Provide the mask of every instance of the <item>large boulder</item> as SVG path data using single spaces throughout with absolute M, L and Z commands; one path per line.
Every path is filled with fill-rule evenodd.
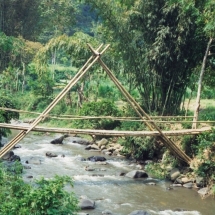
M 170 172 L 170 177 L 172 181 L 174 181 L 180 176 L 180 172 L 178 168 L 173 168 Z
M 60 137 L 55 139 L 50 142 L 52 144 L 63 144 L 63 142 L 64 138 L 68 137 L 68 135 L 64 135 Z
M 82 210 L 87 209 L 95 209 L 95 201 L 92 200 L 88 198 L 84 198 L 80 200 L 78 205 Z
M 124 176 L 131 178 L 144 178 L 148 177 L 148 175 L 145 171 L 139 170 L 134 170 L 129 172 Z
M 14 152 L 12 151 L 10 151 L 6 153 L 2 158 L 4 160 L 9 160 L 11 156 L 12 157 L 14 154 Z
M 209 189 L 208 187 L 203 187 L 205 188 L 200 188 L 202 189 L 198 190 L 198 194 L 203 198 L 207 196 L 208 195 L 210 190 Z
M 104 145 L 107 145 L 108 144 L 108 140 L 104 138 L 101 139 L 101 140 L 97 142 L 97 144 L 99 148 Z
M 101 161 L 106 161 L 106 158 L 101 156 L 90 156 L 92 157 L 88 157 L 87 160 L 94 162 Z

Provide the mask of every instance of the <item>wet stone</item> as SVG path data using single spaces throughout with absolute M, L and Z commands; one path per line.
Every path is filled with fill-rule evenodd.
M 183 184 L 183 187 L 190 189 L 193 187 L 193 183 L 191 182 Z

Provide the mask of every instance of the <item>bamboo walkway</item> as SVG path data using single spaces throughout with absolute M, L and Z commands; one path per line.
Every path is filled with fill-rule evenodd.
M 106 136 L 115 136 L 119 137 L 128 136 L 160 136 L 160 133 L 157 131 L 127 131 L 107 130 L 102 130 L 82 129 L 63 128 L 51 127 L 47 127 L 37 126 L 33 128 L 32 127 L 32 131 L 43 132 L 57 133 L 76 134 L 99 135 Z M 167 136 L 171 136 L 192 135 L 196 135 L 206 131 L 210 132 L 212 129 L 212 127 L 203 127 L 205 128 L 195 129 L 186 129 L 170 131 L 163 131 L 163 133 Z M 17 125 L 19 124 L 13 125 L 15 124 L 0 123 L 0 127 L 5 128 L 17 130 L 22 130 L 27 131 L 30 127 L 30 125 Z

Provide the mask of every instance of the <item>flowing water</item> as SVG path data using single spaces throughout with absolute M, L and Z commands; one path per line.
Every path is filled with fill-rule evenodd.
M 25 169 L 23 177 L 27 182 L 40 177 L 50 178 L 57 174 L 60 175 L 68 175 L 74 179 L 74 186 L 73 190 L 77 196 L 86 196 L 96 201 L 96 209 L 84 211 L 92 215 L 101 215 L 104 210 L 110 210 L 115 215 L 126 215 L 135 210 L 141 210 L 148 211 L 149 214 L 154 215 L 215 215 L 215 201 L 212 197 L 202 200 L 196 190 L 181 187 L 177 187 L 172 190 L 168 190 L 170 182 L 151 178 L 145 179 L 131 179 L 118 174 L 122 172 L 127 172 L 131 170 L 138 169 L 137 165 L 121 157 L 105 156 L 107 160 L 107 165 L 102 165 L 89 161 L 80 161 L 81 156 L 85 158 L 95 155 L 104 156 L 99 152 L 92 152 L 84 150 L 85 146 L 73 142 L 79 137 L 69 137 L 64 140 L 64 145 L 56 145 L 50 144 L 50 141 L 61 135 L 37 135 L 30 133 L 18 144 L 22 147 L 14 150 L 14 152 L 21 157 L 21 162 L 25 165 L 31 166 L 31 169 Z M 26 161 L 32 158 L 41 160 L 41 164 L 26 164 Z M 50 158 L 45 156 L 46 152 L 56 153 L 59 157 Z M 86 171 L 84 167 L 89 166 L 95 169 L 94 171 Z M 152 186 L 146 183 L 151 182 L 156 182 L 156 186 Z M 182 209 L 185 211 L 176 211 L 176 209 Z M 33 175 L 33 179 L 27 178 Z

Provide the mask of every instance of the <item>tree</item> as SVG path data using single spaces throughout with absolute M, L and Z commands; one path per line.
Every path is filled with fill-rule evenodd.
M 200 16 L 200 18 L 199 22 L 204 25 L 204 32 L 205 34 L 208 38 L 208 43 L 206 49 L 205 54 L 203 58 L 202 65 L 199 78 L 198 84 L 198 88 L 196 100 L 196 104 L 194 112 L 194 116 L 193 121 L 192 128 L 195 129 L 197 128 L 197 124 L 198 116 L 200 105 L 200 101 L 201 93 L 203 78 L 205 72 L 206 64 L 208 57 L 210 54 L 211 56 L 210 51 L 213 41 L 215 37 L 215 25 L 214 21 L 215 13 L 215 2 L 210 0 L 206 0 L 201 4 L 203 4 L 203 8 L 200 8 L 199 12 Z
M 126 76 L 131 86 L 138 89 L 142 97 L 142 104 L 145 110 L 152 113 L 154 111 L 160 114 L 174 114 L 179 111 L 181 102 L 186 89 L 188 85 L 192 70 L 203 55 L 202 48 L 205 43 L 205 38 L 199 34 L 197 38 L 197 27 L 196 23 L 197 15 L 195 12 L 195 4 L 191 1 L 175 1 L 165 0 L 155 1 L 157 0 L 147 1 L 140 0 L 132 1 L 107 1 L 85 0 L 95 8 L 102 21 L 96 30 L 98 35 L 107 41 L 111 42 L 116 53 L 114 54 L 116 64 L 121 63 L 121 70 Z
M 40 35 L 49 32 L 47 36 L 52 36 L 59 32 L 64 33 L 68 32 L 68 28 L 74 25 L 76 16 L 76 4 L 71 0 L 39 0 L 35 1 L 29 0 L 22 1 L 16 0 L 0 0 L 0 31 L 4 32 L 8 36 L 13 36 L 17 37 L 21 35 L 23 38 L 34 41 L 38 39 Z M 49 41 L 50 37 L 48 39 L 43 37 L 43 41 Z

